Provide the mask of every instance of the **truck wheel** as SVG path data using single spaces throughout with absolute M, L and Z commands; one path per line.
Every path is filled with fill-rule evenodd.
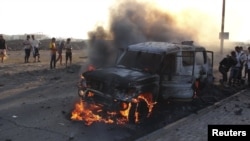
M 138 103 L 132 103 L 132 106 L 129 112 L 129 122 L 134 124 L 135 123 L 142 123 L 147 117 L 149 113 L 149 109 L 147 103 L 143 100 L 142 100 Z M 138 113 L 138 115 L 135 114 Z

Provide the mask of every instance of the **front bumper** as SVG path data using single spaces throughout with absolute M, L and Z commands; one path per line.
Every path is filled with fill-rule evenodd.
M 123 106 L 126 105 L 130 104 L 129 103 L 128 101 L 124 101 L 113 98 L 111 95 L 105 94 L 99 91 L 91 89 L 85 89 L 87 90 L 78 90 L 81 91 L 78 93 L 81 93 L 83 91 L 84 91 L 84 94 L 82 95 L 79 94 L 79 95 L 84 102 L 86 102 L 86 104 L 90 104 L 99 106 L 102 110 L 107 111 L 117 112 L 125 110 L 127 110 L 127 106 Z

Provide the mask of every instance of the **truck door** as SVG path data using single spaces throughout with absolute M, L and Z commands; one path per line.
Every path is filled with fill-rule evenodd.
M 191 87 L 192 86 L 192 82 L 194 66 L 194 51 L 189 52 L 185 51 L 181 52 L 177 52 L 172 54 L 167 54 L 163 62 L 163 66 L 161 78 L 161 94 L 164 99 L 168 98 L 170 97 L 180 99 L 178 98 L 183 98 L 187 99 L 188 98 L 192 98 L 193 94 L 193 91 Z
M 206 52 L 204 51 L 196 51 L 195 54 L 195 65 L 194 74 L 195 78 L 206 78 L 207 74 L 207 70 L 208 66 L 206 65 L 207 59 Z
M 194 72 L 195 78 L 198 78 L 200 82 L 202 88 L 203 87 L 207 84 L 207 83 L 212 81 L 213 77 L 213 70 L 212 72 L 213 64 L 213 52 L 207 51 L 203 50 L 205 51 L 196 51 L 195 56 L 195 66 Z
M 208 82 L 208 83 L 212 83 L 213 81 L 214 76 L 213 75 L 213 67 L 214 61 L 213 63 L 214 57 L 214 53 L 211 51 L 206 51 L 206 56 L 207 60 L 206 63 L 208 67 L 208 71 L 207 74 L 208 80 L 207 78 Z

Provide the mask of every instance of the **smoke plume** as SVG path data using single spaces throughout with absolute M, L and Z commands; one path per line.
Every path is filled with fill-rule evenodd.
M 115 45 L 119 47 L 125 47 L 130 44 L 141 42 L 150 41 L 163 41 L 176 42 L 180 42 L 184 40 L 192 40 L 192 35 L 185 31 L 180 30 L 176 24 L 175 18 L 168 14 L 162 11 L 156 7 L 151 6 L 150 3 L 136 1 L 134 0 L 128 0 L 124 1 L 119 1 L 118 5 L 111 10 L 110 26 L 110 30 L 113 36 Z
M 186 40 L 193 40 L 197 45 L 203 39 L 211 41 L 210 32 L 214 32 L 214 30 L 205 26 L 209 25 L 213 25 L 209 22 L 209 18 L 205 15 L 194 10 L 183 11 L 183 13 L 174 14 L 169 12 L 164 11 L 160 8 L 148 2 L 144 2 L 137 0 L 119 0 L 111 7 L 110 12 L 110 24 L 109 29 L 105 29 L 99 25 L 94 31 L 89 32 L 90 45 L 93 50 L 100 50 L 100 48 L 104 48 L 106 54 L 102 51 L 95 51 L 89 56 L 98 56 L 98 60 L 103 60 L 107 59 L 107 56 L 113 56 L 109 54 L 114 51 L 114 49 L 122 48 L 126 48 L 128 45 L 148 41 L 159 41 L 180 43 Z M 206 18 L 208 21 L 201 20 Z

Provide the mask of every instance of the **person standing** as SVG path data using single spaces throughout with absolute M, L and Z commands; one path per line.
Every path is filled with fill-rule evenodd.
M 230 55 L 228 55 L 220 61 L 219 66 L 219 71 L 222 75 L 222 80 L 219 81 L 222 83 L 222 85 L 227 86 L 228 76 L 228 72 L 233 65 L 234 67 L 237 63 L 237 60 L 233 57 L 234 53 L 231 53 L 231 57 Z
M 239 71 L 239 67 L 237 66 L 238 62 L 237 58 L 236 53 L 235 51 L 232 51 L 231 54 L 232 59 L 235 61 L 234 65 L 232 65 L 230 70 L 229 83 L 228 81 L 229 86 L 234 86 L 237 80 Z
M 68 65 L 68 59 L 69 61 L 70 66 L 72 62 L 72 49 L 71 40 L 72 39 L 68 38 L 65 45 L 66 53 L 66 68 Z
M 31 43 L 33 54 L 34 61 L 35 63 L 37 59 L 37 62 L 40 62 L 40 58 L 39 49 L 40 44 L 41 44 L 39 40 L 36 40 L 34 35 L 31 35 L 32 41 L 31 39 Z
M 63 39 L 59 44 L 58 49 L 57 47 L 58 57 L 56 60 L 57 61 L 55 62 L 60 61 L 60 65 L 62 65 L 62 50 L 63 50 L 65 45 L 65 41 Z
M 31 46 L 30 35 L 27 35 L 26 38 L 27 39 L 23 41 L 24 50 L 25 52 L 24 63 L 29 63 L 29 59 L 31 50 Z
M 7 54 L 6 51 L 7 53 L 7 46 L 5 40 L 6 39 L 4 39 L 2 34 L 0 34 L 0 54 L 1 62 L 2 64 Z
M 51 40 L 50 44 L 49 45 L 49 46 L 51 53 L 50 68 L 51 69 L 55 69 L 56 67 L 56 54 L 57 50 L 56 43 L 56 39 L 53 37 Z
M 240 54 L 239 55 L 240 68 L 238 76 L 238 78 L 241 84 L 242 76 L 243 78 L 242 71 L 243 70 L 246 58 L 246 55 L 244 51 L 242 46 L 240 46 L 239 49 Z
M 250 87 L 250 47 L 248 47 L 248 53 L 246 57 L 246 62 L 247 66 L 246 64 L 247 68 L 247 72 L 248 82 L 248 87 Z

